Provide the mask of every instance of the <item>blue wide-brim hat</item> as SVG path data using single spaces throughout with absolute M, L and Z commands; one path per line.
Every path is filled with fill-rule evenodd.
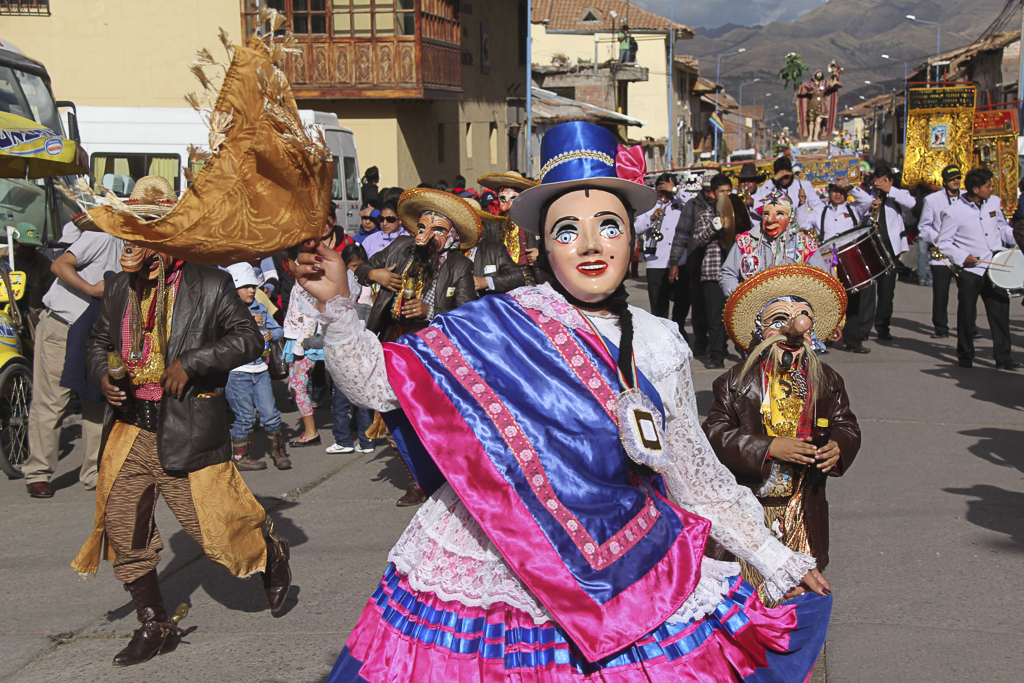
M 541 145 L 542 166 L 538 185 L 524 191 L 514 199 L 510 212 L 511 220 L 524 230 L 540 234 L 540 212 L 548 200 L 576 189 L 591 188 L 609 191 L 628 201 L 637 215 L 647 212 L 657 203 L 657 191 L 642 184 L 645 169 L 641 149 L 627 150 L 620 154 L 616 139 L 608 130 L 592 124 L 576 121 L 554 126 L 544 135 Z

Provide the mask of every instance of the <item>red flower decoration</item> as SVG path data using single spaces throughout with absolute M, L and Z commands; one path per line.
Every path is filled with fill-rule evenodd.
M 627 148 L 620 145 L 617 149 L 616 162 L 616 173 L 619 178 L 631 181 L 640 184 L 644 184 L 646 169 L 646 162 L 642 146 L 636 145 L 630 148 Z

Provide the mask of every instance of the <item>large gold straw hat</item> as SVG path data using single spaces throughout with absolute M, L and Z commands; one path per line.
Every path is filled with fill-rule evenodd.
M 517 190 L 521 192 L 540 184 L 535 181 L 529 180 L 516 171 L 509 171 L 505 173 L 495 173 L 485 174 L 477 178 L 478 184 L 488 189 L 498 192 L 501 187 L 509 187 Z
M 130 215 L 133 219 L 144 222 L 161 218 L 170 212 L 178 201 L 178 197 L 171 184 L 167 179 L 161 176 L 146 176 L 139 179 L 135 185 L 129 199 L 119 204 L 118 209 L 124 215 Z M 97 231 L 101 229 L 94 223 L 91 212 L 82 212 L 72 217 L 72 221 L 81 231 Z
M 398 214 L 404 226 L 411 234 L 415 234 L 419 219 L 425 211 L 433 211 L 441 214 L 449 219 L 460 238 L 460 249 L 468 249 L 475 245 L 479 239 L 483 229 L 480 218 L 472 206 L 463 199 L 453 194 L 435 189 L 415 188 L 403 192 L 398 203 Z
M 820 340 L 828 339 L 844 321 L 847 302 L 846 292 L 839 280 L 830 274 L 817 268 L 802 264 L 789 264 L 769 268 L 742 282 L 728 299 L 723 313 L 726 330 L 732 340 L 746 351 L 754 344 L 757 318 L 768 303 L 784 296 L 796 296 L 808 301 L 814 313 L 814 332 Z

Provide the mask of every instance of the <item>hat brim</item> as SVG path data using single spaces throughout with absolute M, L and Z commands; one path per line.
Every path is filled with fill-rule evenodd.
M 577 190 L 588 189 L 606 190 L 619 196 L 629 202 L 637 216 L 654 208 L 657 202 L 657 193 L 654 189 L 641 184 L 619 178 L 599 177 L 580 180 L 570 180 L 538 185 L 525 191 L 514 199 L 510 212 L 510 218 L 517 225 L 526 230 L 535 234 L 541 234 L 541 227 L 539 223 L 541 210 L 546 202 L 551 198 Z
M 478 184 L 490 190 L 498 192 L 501 187 L 509 187 L 522 192 L 538 185 L 538 183 L 525 178 L 505 175 L 506 174 L 486 174 L 481 176 L 477 180 Z
M 742 282 L 728 299 L 723 316 L 727 333 L 736 344 L 745 350 L 749 350 L 755 339 L 756 319 L 766 305 L 773 300 L 785 296 L 797 296 L 810 303 L 814 316 L 814 332 L 821 341 L 831 337 L 835 330 L 843 324 L 847 303 L 847 294 L 840 281 L 830 274 L 815 267 L 802 264 L 788 264 L 767 269 Z
M 483 231 L 482 223 L 477 213 L 469 203 L 456 195 L 438 190 L 423 188 L 414 188 L 403 192 L 398 203 L 398 215 L 406 229 L 414 236 L 420 218 L 425 211 L 435 211 L 447 217 L 459 235 L 461 249 L 469 249 L 477 243 Z
M 759 183 L 763 181 L 767 178 L 767 174 L 761 173 L 752 176 L 737 176 L 737 182 L 757 182 Z

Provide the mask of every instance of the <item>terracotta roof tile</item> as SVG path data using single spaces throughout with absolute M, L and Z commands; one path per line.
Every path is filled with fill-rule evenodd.
M 626 23 L 632 31 L 640 32 L 651 31 L 665 31 L 673 27 L 692 32 L 690 28 L 678 22 L 672 23 L 669 19 L 641 8 L 626 0 L 534 0 L 532 22 L 537 23 L 547 22 L 547 31 L 566 31 L 581 32 L 612 31 Z M 615 11 L 618 16 L 613 18 L 610 11 Z M 583 21 L 592 16 L 593 20 Z

